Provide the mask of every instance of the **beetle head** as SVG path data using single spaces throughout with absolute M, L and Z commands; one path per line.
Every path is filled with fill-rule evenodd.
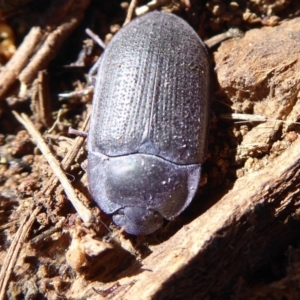
M 150 209 L 145 208 L 141 207 L 126 207 L 119 210 L 115 213 L 113 217 L 113 221 L 119 226 L 124 228 L 127 233 L 137 235 L 144 235 L 152 233 L 162 226 L 163 222 L 163 217 L 158 213 Z

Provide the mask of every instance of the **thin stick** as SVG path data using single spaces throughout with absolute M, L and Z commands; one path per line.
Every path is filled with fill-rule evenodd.
M 205 41 L 204 42 L 208 48 L 211 48 L 215 46 L 228 39 L 238 39 L 243 37 L 244 33 L 238 29 L 232 28 L 225 32 L 214 36 L 211 38 Z
M 90 94 L 94 91 L 94 86 L 91 85 L 83 89 L 84 90 L 70 92 L 68 93 L 62 93 L 58 94 L 59 97 L 64 99 L 68 99 L 74 97 L 79 97 L 86 96 Z
M 14 225 L 15 224 L 21 223 L 20 222 L 20 220 L 14 220 L 16 221 L 12 221 L 8 223 L 4 224 L 0 226 L 0 230 L 2 230 L 10 227 Z
M 71 165 L 74 161 L 85 140 L 85 137 L 77 136 L 74 141 L 72 146 L 64 158 L 61 162 L 61 167 L 65 172 L 69 169 Z M 50 179 L 44 187 L 42 191 L 42 194 L 49 195 L 51 194 L 56 185 L 58 181 L 56 176 L 53 174 Z M 87 131 L 90 118 L 90 110 L 88 110 L 88 113 L 86 118 L 81 129 L 81 130 L 86 132 Z
M 166 5 L 170 3 L 170 0 L 154 0 L 147 3 L 147 4 L 140 7 L 136 8 L 135 12 L 136 16 L 138 16 L 142 15 L 159 7 Z
M 83 1 L 70 0 L 66 1 L 52 1 L 48 10 L 40 17 L 40 21 L 38 26 L 32 28 L 14 55 L 5 67 L 1 68 L 0 83 L 0 101 L 5 99 L 5 95 L 9 89 L 13 86 L 18 79 L 22 82 L 20 92 L 25 93 L 27 85 L 32 83 L 39 71 L 45 69 L 56 54 L 63 42 L 80 23 L 84 16 L 86 8 L 89 4 L 89 0 Z
M 127 25 L 131 20 L 132 20 L 135 9 L 137 5 L 138 0 L 131 0 L 127 13 L 127 15 L 124 23 L 123 26 Z
M 42 38 L 43 34 L 42 29 L 38 27 L 32 27 L 30 31 L 24 39 L 18 50 L 7 64 L 6 66 L 1 69 L 0 84 L 0 100 L 5 99 L 3 96 L 15 82 L 17 78 L 20 73 L 27 65 L 30 58 L 33 54 L 35 48 L 38 43 Z
M 57 177 L 61 183 L 68 198 L 72 203 L 78 214 L 82 220 L 86 223 L 91 223 L 93 217 L 91 212 L 81 203 L 76 194 L 72 186 L 69 182 L 65 174 L 62 170 L 59 163 L 55 157 L 54 157 L 41 135 L 36 129 L 34 125 L 26 114 L 21 114 L 21 117 L 17 112 L 13 112 L 18 121 L 23 125 L 36 143 L 38 147 L 45 157 L 51 167 L 53 172 Z
M 93 39 L 101 48 L 105 49 L 106 47 L 105 43 L 100 39 L 100 37 L 91 30 L 88 28 L 85 30 L 87 35 Z
M 53 227 L 43 232 L 39 235 L 34 237 L 34 238 L 30 240 L 30 244 L 33 244 L 38 243 L 45 239 L 45 238 L 58 231 L 62 228 L 65 222 L 65 218 L 61 218 L 55 225 L 55 227 Z
M 36 78 L 38 71 L 46 69 L 51 60 L 54 58 L 62 44 L 75 28 L 79 25 L 85 14 L 85 11 L 90 1 L 80 1 L 70 0 L 66 1 L 53 1 L 51 8 L 55 11 L 52 11 L 52 20 L 56 19 L 55 12 L 58 16 L 63 14 L 62 21 L 58 21 L 53 24 L 48 20 L 47 21 L 52 25 L 45 26 L 53 29 L 46 32 L 48 34 L 43 35 L 43 39 L 36 47 L 39 49 L 30 57 L 28 57 L 28 63 L 18 76 L 21 83 L 27 86 Z
M 224 119 L 233 120 L 240 120 L 252 122 L 280 122 L 290 124 L 300 124 L 299 122 L 290 121 L 275 119 L 268 119 L 267 117 L 259 115 L 243 114 L 234 113 L 230 114 L 222 114 L 221 113 L 220 118 Z
M 36 219 L 36 217 L 40 211 L 41 207 L 36 207 L 32 213 L 25 216 L 19 227 L 18 231 L 16 233 L 8 251 L 1 269 L 0 278 L 0 299 L 6 299 L 5 296 L 8 283 L 19 255 L 20 250 L 24 243 L 33 224 Z M 31 217 L 28 219 L 29 215 Z
M 87 132 L 82 131 L 74 129 L 74 128 L 69 127 L 68 132 L 70 134 L 71 134 L 82 137 L 86 138 L 87 136 Z

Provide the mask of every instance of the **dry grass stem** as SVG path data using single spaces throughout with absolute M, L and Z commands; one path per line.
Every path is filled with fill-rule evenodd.
M 86 224 L 91 223 L 93 216 L 89 209 L 84 206 L 78 198 L 74 189 L 68 180 L 65 174 L 61 168 L 59 163 L 53 155 L 39 132 L 38 132 L 29 118 L 26 114 L 19 115 L 18 113 L 14 112 L 14 114 L 17 119 L 26 129 L 36 143 L 38 147 L 45 157 L 51 168 L 53 172 L 61 183 L 68 198 L 72 203 L 80 217 Z

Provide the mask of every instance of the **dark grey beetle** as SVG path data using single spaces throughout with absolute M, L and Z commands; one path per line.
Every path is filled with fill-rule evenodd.
M 171 220 L 182 212 L 190 203 L 196 192 L 200 177 L 201 167 L 205 157 L 209 110 L 210 73 L 209 60 L 204 44 L 194 30 L 183 20 L 174 15 L 155 11 L 135 19 L 116 34 L 105 50 L 99 62 L 90 127 L 88 135 L 88 179 L 90 192 L 97 203 L 104 212 L 113 215 L 113 221 L 127 232 L 136 235 L 152 233 L 162 225 L 164 218 Z

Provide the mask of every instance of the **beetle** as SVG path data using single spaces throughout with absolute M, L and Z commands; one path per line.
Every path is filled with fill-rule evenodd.
M 88 140 L 88 162 L 87 169 L 89 189 L 95 201 L 104 212 L 113 215 L 113 221 L 119 226 L 124 228 L 127 233 L 137 235 L 149 234 L 161 227 L 164 219 L 171 220 L 180 214 L 190 203 L 196 193 L 205 156 L 208 130 L 210 87 L 210 70 L 208 54 L 203 43 L 195 31 L 182 19 L 172 14 L 155 11 L 135 19 L 119 31 L 113 38 L 99 59 Z

